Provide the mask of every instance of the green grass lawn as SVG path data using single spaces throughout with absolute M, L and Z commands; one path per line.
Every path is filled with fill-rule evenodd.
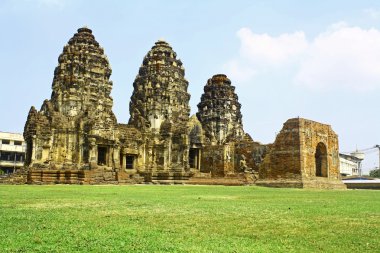
M 333 191 L 329 190 L 277 189 L 256 187 L 194 186 L 155 186 L 149 185 L 127 186 L 86 186 L 66 185 L 44 186 L 12 186 L 0 185 L 0 252 L 380 252 L 380 191 L 360 190 Z

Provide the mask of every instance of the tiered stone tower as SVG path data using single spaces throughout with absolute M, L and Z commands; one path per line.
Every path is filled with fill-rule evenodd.
M 77 33 L 71 38 L 58 59 L 59 63 L 55 70 L 52 87 L 53 91 L 50 100 L 45 100 L 39 112 L 32 106 L 25 126 L 24 135 L 29 149 L 26 163 L 32 167 L 45 168 L 62 168 L 66 167 L 75 168 L 88 167 L 91 163 L 95 165 L 112 166 L 115 161 L 112 160 L 112 154 L 115 142 L 115 135 L 117 127 L 117 122 L 112 110 L 113 101 L 110 95 L 113 83 L 109 80 L 111 72 L 108 60 L 89 28 L 79 28 Z
M 76 116 L 81 113 L 95 110 L 110 113 L 112 114 L 112 108 L 113 102 L 110 96 L 112 87 L 112 83 L 109 79 L 112 72 L 107 58 L 104 54 L 104 50 L 99 45 L 90 29 L 86 28 L 80 28 L 64 47 L 62 54 L 58 58 L 59 64 L 55 70 L 52 88 L 53 90 L 51 100 L 55 110 L 66 116 Z
M 188 85 L 188 81 L 184 78 L 185 71 L 181 61 L 175 57 L 178 55 L 173 51 L 171 46 L 166 41 L 158 40 L 145 57 L 133 85 L 134 89 L 131 99 L 130 106 L 130 113 L 131 117 L 129 123 L 140 128 L 146 126 L 157 133 L 160 128 L 161 124 L 166 120 L 171 122 L 176 125 L 186 124 L 189 119 L 190 109 L 189 103 L 190 95 L 187 91 Z
M 200 122 L 201 122 L 207 138 L 213 143 L 220 144 L 236 139 L 242 138 L 244 134 L 242 122 L 242 115 L 240 111 L 241 105 L 238 101 L 238 97 L 235 92 L 235 87 L 231 85 L 231 82 L 226 75 L 220 74 L 213 76 L 210 80 L 209 78 L 204 88 L 204 93 L 201 98 L 201 101 L 198 105 L 198 111 L 197 116 Z
M 189 168 L 189 134 L 193 125 L 189 126 L 189 120 L 190 108 L 189 103 L 190 95 L 187 91 L 188 86 L 188 82 L 184 77 L 185 71 L 181 61 L 177 59 L 177 55 L 169 44 L 159 39 L 146 55 L 140 68 L 137 76 L 133 84 L 134 88 L 130 103 L 130 116 L 129 124 L 142 131 L 147 141 L 145 145 L 146 154 L 145 159 L 145 168 L 153 173 L 152 178 L 162 177 L 171 178 L 174 171 L 180 174 Z M 169 173 L 166 177 L 160 172 Z
M 251 158 L 247 161 L 242 155 L 245 151 L 239 147 L 248 146 L 253 143 L 250 137 L 244 142 L 245 138 L 242 123 L 242 116 L 240 110 L 241 106 L 238 101 L 238 97 L 235 92 L 235 87 L 231 85 L 231 81 L 223 74 L 218 74 L 209 79 L 204 87 L 204 92 L 201 97 L 201 101 L 198 105 L 198 111 L 197 116 L 203 128 L 206 138 L 205 144 L 202 151 L 202 162 L 201 171 L 205 172 L 209 172 L 214 176 L 221 176 L 234 175 L 246 169 L 239 166 L 240 161 L 246 165 L 248 161 L 248 165 L 252 168 Z M 238 144 L 243 141 L 242 145 Z

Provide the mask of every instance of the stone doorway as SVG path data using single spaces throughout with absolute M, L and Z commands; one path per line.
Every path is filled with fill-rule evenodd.
M 327 149 L 325 145 L 321 142 L 317 144 L 315 155 L 315 160 L 316 176 L 319 177 L 328 177 L 328 170 L 327 153 Z
M 126 169 L 134 169 L 135 157 L 134 155 L 126 155 Z
M 199 148 L 190 148 L 189 153 L 189 164 L 190 168 L 197 169 L 199 170 L 200 158 L 200 152 Z
M 98 165 L 107 165 L 108 152 L 108 148 L 104 146 L 98 146 Z

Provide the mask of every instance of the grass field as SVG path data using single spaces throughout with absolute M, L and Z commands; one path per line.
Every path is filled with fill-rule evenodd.
M 323 190 L 277 189 L 254 187 L 188 186 L 153 186 L 149 185 L 129 186 L 81 186 L 67 185 L 45 186 L 9 186 L 1 185 L 0 190 L 0 252 L 7 252 L 380 252 L 380 192 L 364 190 L 331 191 Z

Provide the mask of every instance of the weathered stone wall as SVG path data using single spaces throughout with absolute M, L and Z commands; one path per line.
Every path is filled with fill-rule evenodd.
M 33 184 L 130 184 L 143 183 L 145 179 L 138 174 L 134 173 L 129 173 L 125 171 L 120 171 L 106 170 L 103 168 L 97 168 L 99 169 L 85 170 L 53 170 L 31 169 L 25 177 L 24 183 Z
M 298 119 L 291 121 L 287 121 L 284 125 L 280 133 L 278 134 L 269 154 L 265 157 L 260 169 L 260 178 L 270 179 L 285 178 L 289 179 L 291 178 L 300 179 L 302 175 L 301 174 L 300 140 L 299 123 Z
M 250 171 L 259 172 L 259 167 L 263 161 L 264 158 L 269 150 L 271 145 L 265 145 L 258 142 L 254 142 L 251 137 L 246 133 L 245 136 L 242 140 L 237 141 L 235 144 L 235 172 L 239 172 Z
M 217 177 L 221 177 L 229 175 L 234 173 L 235 169 L 234 164 L 235 166 L 235 156 L 234 158 L 235 148 L 234 143 L 230 143 L 222 145 L 207 145 L 203 147 L 202 154 L 202 159 L 200 171 L 204 173 L 211 173 L 212 176 Z
M 145 170 L 145 164 L 147 163 L 146 158 L 146 151 L 145 140 L 143 134 L 139 130 L 134 127 L 130 125 L 124 124 L 118 124 L 118 143 L 120 151 L 120 159 L 119 157 L 120 165 L 120 171 L 125 171 L 129 173 L 129 174 L 134 173 Z M 117 165 L 115 168 L 119 168 Z

